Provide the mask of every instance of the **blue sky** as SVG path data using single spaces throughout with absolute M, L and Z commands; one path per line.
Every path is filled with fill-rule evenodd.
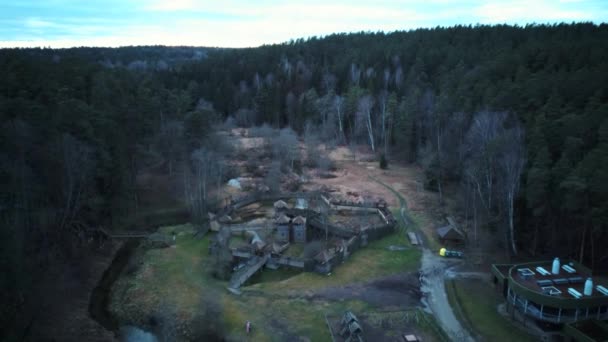
M 458 24 L 491 24 L 506 23 L 513 24 L 571 22 L 589 21 L 599 23 L 608 21 L 608 0 L 509 0 L 501 1 L 479 0 L 409 0 L 291 1 L 269 0 L 246 1 L 242 0 L 80 0 L 0 0 L 0 47 L 31 46 L 69 47 L 74 46 L 175 45 L 243 47 L 282 42 L 302 37 L 319 36 L 337 32 L 406 30 L 421 27 L 452 26 Z

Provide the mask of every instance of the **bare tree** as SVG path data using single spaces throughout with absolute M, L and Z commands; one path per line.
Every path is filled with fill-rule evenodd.
M 361 73 L 360 68 L 354 63 L 352 63 L 351 66 L 349 75 L 351 83 L 356 86 L 358 86 L 360 81 Z
M 268 172 L 265 178 L 265 184 L 267 185 L 271 192 L 276 193 L 280 191 L 281 177 L 280 162 L 275 160 L 276 161 L 272 161 L 269 167 Z
M 388 154 L 388 148 L 390 136 L 390 132 L 392 131 L 393 117 L 395 113 L 397 105 L 397 99 L 394 93 L 389 94 L 387 90 L 382 90 L 378 96 L 378 102 L 380 113 L 380 135 L 379 140 L 383 145 L 383 152 L 386 157 Z
M 474 118 L 465 138 L 464 153 L 466 159 L 465 174 L 475 185 L 481 202 L 488 212 L 492 208 L 493 204 L 494 188 L 496 172 L 496 152 L 494 141 L 503 129 L 507 114 L 503 112 L 494 112 L 484 111 L 477 114 Z
M 504 201 L 507 208 L 507 213 L 509 238 L 512 254 L 517 255 L 514 221 L 514 203 L 520 187 L 520 183 L 521 175 L 525 166 L 525 145 L 523 128 L 518 125 L 506 131 L 501 138 L 501 151 L 498 159 L 500 182 Z
M 206 215 L 207 203 L 208 186 L 210 182 L 214 160 L 214 155 L 206 149 L 202 148 L 194 151 L 191 156 L 192 163 L 194 170 L 194 177 L 192 187 L 194 190 L 190 196 L 190 202 L 191 208 L 195 221 L 202 221 Z
M 500 214 L 505 215 L 505 243 L 515 256 L 517 251 L 514 221 L 515 201 L 519 191 L 521 174 L 525 166 L 525 153 L 524 132 L 516 118 L 511 122 L 506 122 L 509 118 L 506 112 L 491 112 L 485 111 L 477 114 L 473 120 L 465 139 L 465 162 L 464 175 L 488 214 L 496 208 Z M 474 212 L 474 221 L 478 213 Z M 505 128 L 508 123 L 511 128 Z M 500 200 L 494 200 L 498 195 Z
M 383 86 L 384 90 L 387 90 L 388 88 L 389 83 L 391 79 L 391 72 L 389 68 L 388 67 L 384 69 L 383 78 Z
M 319 128 L 315 126 L 309 121 L 305 124 L 304 137 L 304 143 L 306 147 L 306 164 L 311 167 L 314 167 L 318 165 L 318 158 L 320 154 L 319 147 L 321 141 L 318 134 Z
M 287 77 L 289 79 L 291 76 L 293 68 L 292 64 L 289 61 L 286 57 L 283 57 L 280 62 L 280 66 L 283 72 Z
M 321 122 L 319 126 L 315 128 L 319 135 L 325 139 L 331 139 L 337 136 L 336 120 L 332 118 L 335 114 L 333 110 L 333 104 L 334 94 L 332 90 L 330 92 L 321 97 L 317 99 L 315 104 L 316 108 L 316 112 L 320 114 L 321 118 Z M 306 125 L 311 125 L 310 119 L 308 119 Z M 305 125 L 305 130 L 308 129 Z
M 395 71 L 394 82 L 397 89 L 401 89 L 403 82 L 403 70 L 401 66 L 399 64 L 396 69 Z
M 338 125 L 339 130 L 338 135 L 337 137 L 339 142 L 345 142 L 344 123 L 344 99 L 341 95 L 336 95 L 333 100 L 333 108 L 336 114 Z
M 375 152 L 375 148 L 374 129 L 372 122 L 372 113 L 374 104 L 374 100 L 369 94 L 359 99 L 358 106 L 358 115 L 360 120 L 364 121 L 367 132 L 368 137 L 370 146 L 373 152 Z
M 272 138 L 276 132 L 273 128 L 271 128 L 268 124 L 264 123 L 257 130 L 257 136 L 261 138 L 262 138 L 262 146 L 261 146 L 264 150 L 268 152 L 271 146 L 271 142 Z
M 285 100 L 285 109 L 287 117 L 287 122 L 292 123 L 296 122 L 295 118 L 296 116 L 296 111 L 298 102 L 296 97 L 293 92 L 291 92 L 291 91 L 287 93 Z
M 326 93 L 326 94 L 334 91 L 337 81 L 337 80 L 336 76 L 331 73 L 327 72 L 325 72 L 322 77 L 323 87 Z
M 172 176 L 173 174 L 174 165 L 180 160 L 180 152 L 184 149 L 183 139 L 184 129 L 183 122 L 175 120 L 165 123 L 161 129 L 158 143 L 163 155 L 167 162 L 169 170 L 169 175 Z
M 285 128 L 281 129 L 278 136 L 274 138 L 273 145 L 273 153 L 274 157 L 281 161 L 285 164 L 289 166 L 289 168 L 293 170 L 294 166 L 294 162 L 299 159 L 299 148 L 298 139 L 296 134 L 291 128 Z
M 60 223 L 60 229 L 62 229 L 73 221 L 82 204 L 82 198 L 85 191 L 92 167 L 91 162 L 91 157 L 92 151 L 89 146 L 75 138 L 71 135 L 66 133 L 61 138 L 60 147 L 62 155 L 63 175 L 63 191 L 64 203 Z

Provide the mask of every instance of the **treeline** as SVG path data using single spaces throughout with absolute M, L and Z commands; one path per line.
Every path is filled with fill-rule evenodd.
M 171 85 L 172 70 L 185 60 L 189 61 L 201 59 L 184 58 L 181 63 L 169 57 L 178 53 L 171 49 L 153 47 L 152 62 L 144 60 L 146 53 L 133 54 L 140 48 L 112 49 L 87 49 L 61 50 L 39 49 L 0 50 L 0 198 L 0 286 L 3 290 L 1 296 L 0 326 L 9 327 L 0 336 L 19 338 L 45 305 L 61 305 L 61 298 L 55 298 L 50 289 L 66 277 L 76 282 L 84 281 L 89 268 L 87 256 L 93 254 L 106 238 L 102 233 L 125 225 L 128 219 L 147 209 L 146 198 L 139 198 L 137 176 L 143 169 L 154 168 L 168 174 L 184 166 L 185 156 L 202 147 L 208 139 L 211 125 L 218 120 L 210 104 L 191 97 L 195 92 Z M 197 206 L 197 196 L 182 193 L 175 196 L 181 200 L 188 195 L 191 207 Z M 143 68 L 142 65 L 159 64 L 159 60 L 171 66 L 166 68 Z M 189 183 L 180 190 L 193 188 L 198 185 L 192 178 L 181 177 Z M 188 175 L 197 172 L 192 161 Z M 185 49 L 189 56 L 199 49 Z
M 442 193 L 446 186 L 458 185 L 461 205 L 473 241 L 477 230 L 498 232 L 506 250 L 580 258 L 597 268 L 608 263 L 605 245 L 608 240 L 608 63 L 608 25 L 563 24 L 551 26 L 484 26 L 423 29 L 406 32 L 339 34 L 250 49 L 217 49 L 152 47 L 0 50 L 0 198 L 2 282 L 3 322 L 21 305 L 23 296 L 34 283 L 34 271 L 54 265 L 56 260 L 75 260 L 99 226 L 111 227 L 142 209 L 135 178 L 144 168 L 159 167 L 177 181 L 177 191 L 198 219 L 204 216 L 208 185 L 226 179 L 224 145 L 212 134 L 214 125 L 226 120 L 240 126 L 258 126 L 265 123 L 276 128 L 290 127 L 308 140 L 347 145 L 366 144 L 385 159 L 419 163 L 425 168 L 426 186 Z

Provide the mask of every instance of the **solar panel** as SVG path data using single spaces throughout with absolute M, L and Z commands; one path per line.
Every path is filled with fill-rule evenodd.
M 598 291 L 599 292 L 606 296 L 608 296 L 608 288 L 607 290 L 604 286 L 600 285 L 597 285 L 596 288 Z
M 519 268 L 517 270 L 519 274 L 522 279 L 527 280 L 534 277 L 535 273 L 530 269 L 528 268 Z
M 568 293 L 572 295 L 574 297 L 578 299 L 582 297 L 582 294 L 576 290 L 572 288 L 568 288 Z
M 536 271 L 542 275 L 545 276 L 550 275 L 550 272 L 549 272 L 545 269 L 544 268 L 539 266 L 540 267 L 536 267 Z
M 559 285 L 564 285 L 569 283 L 568 279 L 562 278 L 556 278 L 558 279 L 553 279 L 554 284 Z
M 584 281 L 582 277 L 569 277 L 568 280 L 570 284 L 576 284 L 583 283 Z
M 552 280 L 547 279 L 545 280 L 538 280 L 537 282 L 538 286 L 543 287 L 545 287 L 553 285 L 553 284 Z
M 575 273 L 577 271 L 574 268 L 566 264 L 563 264 L 561 268 L 567 272 L 571 274 Z
M 521 274 L 519 275 L 526 276 L 530 276 L 536 274 L 533 271 L 528 268 L 521 268 L 516 270 Z
M 543 293 L 551 295 L 558 295 L 562 293 L 561 291 L 553 286 L 546 286 L 548 287 L 543 287 L 540 289 L 544 292 Z

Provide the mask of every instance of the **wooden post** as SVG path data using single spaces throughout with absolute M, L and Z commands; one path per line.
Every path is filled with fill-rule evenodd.
M 325 316 L 325 320 L 330 332 L 330 337 L 331 335 L 332 342 L 335 342 L 334 333 L 333 335 L 333 330 L 327 316 L 327 314 L 323 315 Z

